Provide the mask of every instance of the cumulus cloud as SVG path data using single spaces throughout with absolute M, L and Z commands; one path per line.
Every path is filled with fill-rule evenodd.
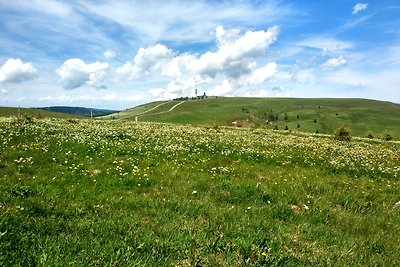
M 8 92 L 6 89 L 2 89 L 0 92 L 0 94 L 6 95 Z
M 341 56 L 337 58 L 332 58 L 323 63 L 320 67 L 324 70 L 326 70 L 339 67 L 346 64 L 347 63 L 346 59 L 343 58 L 343 56 Z
M 215 52 L 208 52 L 202 55 L 196 62 L 196 71 L 200 74 L 215 78 L 217 74 L 221 74 L 230 78 L 236 79 L 243 75 L 250 73 L 251 69 L 248 67 L 259 58 L 265 54 L 265 51 L 268 46 L 276 40 L 279 30 L 277 26 L 273 26 L 266 31 L 249 31 L 240 37 L 236 31 L 225 32 L 222 26 L 218 26 L 216 31 L 217 33 L 217 38 L 218 50 Z
M 186 95 L 191 95 L 196 85 L 202 84 L 211 89 L 206 93 L 211 94 L 225 95 L 238 89 L 245 84 L 257 85 L 266 81 L 277 73 L 277 65 L 275 62 L 269 63 L 260 68 L 256 69 L 257 62 L 265 56 L 267 48 L 277 39 L 279 28 L 276 26 L 271 27 L 267 30 L 249 31 L 242 33 L 237 29 L 226 30 L 222 26 L 218 26 L 215 31 L 216 51 L 209 51 L 200 55 L 188 53 L 182 53 L 180 54 L 161 44 L 157 44 L 146 48 L 140 48 L 132 61 L 127 62 L 116 70 L 117 74 L 122 78 L 126 78 L 129 80 L 134 80 L 148 76 L 157 75 L 170 80 L 165 88 L 154 88 L 147 91 L 156 98 L 168 98 Z M 219 86 L 214 84 L 223 81 Z
M 64 62 L 61 67 L 56 70 L 56 73 L 60 76 L 62 84 L 65 89 L 72 89 L 80 87 L 86 84 L 93 86 L 97 88 L 106 88 L 102 83 L 106 73 L 108 67 L 108 63 L 104 63 L 96 62 L 91 64 L 87 64 L 79 58 L 72 58 Z
M 18 83 L 26 81 L 31 80 L 37 77 L 37 70 L 33 67 L 31 63 L 24 63 L 21 59 L 17 58 L 18 59 L 10 58 L 0 67 L 0 82 L 5 83 Z
M 266 64 L 264 67 L 256 69 L 247 79 L 247 82 L 252 85 L 257 85 L 262 83 L 266 81 L 270 78 L 274 76 L 277 72 L 277 64 L 274 62 L 273 62 Z
M 222 84 L 216 86 L 210 90 L 208 92 L 209 95 L 213 95 L 224 96 L 230 95 L 233 91 L 234 89 L 231 82 L 225 79 L 226 80 L 223 80 Z
M 155 72 L 160 71 L 162 67 L 170 60 L 174 57 L 173 51 L 167 47 L 161 44 L 157 44 L 146 48 L 140 48 L 138 52 L 134 58 L 132 62 L 127 62 L 122 66 L 117 69 L 117 73 L 128 78 L 129 80 L 133 80 L 138 78 L 142 76 L 148 76 Z
M 353 15 L 356 14 L 357 14 L 362 11 L 368 8 L 368 3 L 356 3 L 358 4 L 354 5 L 352 13 Z
M 116 57 L 116 52 L 112 50 L 108 50 L 104 52 L 103 55 L 106 59 L 112 59 Z

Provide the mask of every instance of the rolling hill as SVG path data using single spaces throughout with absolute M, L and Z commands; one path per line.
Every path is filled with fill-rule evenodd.
M 131 120 L 176 123 L 197 125 L 224 126 L 262 127 L 272 129 L 298 131 L 316 133 L 331 134 L 339 127 L 343 126 L 349 128 L 354 136 L 365 137 L 370 134 L 375 137 L 381 137 L 387 132 L 396 140 L 400 140 L 400 105 L 394 103 L 374 100 L 360 99 L 315 98 L 311 99 L 295 98 L 274 98 L 208 97 L 207 99 L 182 101 L 178 100 L 149 103 L 130 109 L 99 118 L 101 119 Z
M 32 108 L 20 108 L 19 112 L 17 107 L 0 107 L 0 117 L 18 117 L 19 115 L 40 118 L 65 118 L 63 119 L 72 118 L 83 118 L 82 116 L 64 113 L 58 112 L 54 112 L 40 109 Z

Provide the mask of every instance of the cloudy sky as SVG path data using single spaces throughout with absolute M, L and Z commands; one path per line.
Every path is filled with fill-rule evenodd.
M 200 94 L 227 96 L 293 97 L 352 97 L 385 100 L 400 103 L 400 2 L 396 0 L 379 0 L 360 2 L 348 0 L 283 1 L 275 0 L 270 1 L 166 0 L 161 1 L 119 0 L 0 0 L 0 106 L 21 106 L 28 107 L 63 105 L 119 109 L 129 108 L 148 101 L 194 95 L 196 85 Z

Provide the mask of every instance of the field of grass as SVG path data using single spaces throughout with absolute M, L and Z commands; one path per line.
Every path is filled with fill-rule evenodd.
M 57 112 L 52 112 L 44 110 L 39 109 L 25 108 L 20 108 L 20 110 L 19 111 L 17 107 L 0 107 L 0 117 L 20 117 L 18 116 L 33 118 L 31 117 L 40 118 L 85 118 L 81 116 Z
M 354 138 L 349 142 L 339 142 L 329 136 L 245 128 L 207 127 L 158 123 L 119 121 L 35 119 L 17 123 L 13 118 L 0 118 L 0 266 L 287 266 L 400 266 L 400 181 L 400 143 Z
M 138 117 L 139 121 L 148 121 L 200 125 L 230 125 L 235 121 L 237 125 L 247 127 L 260 127 L 270 129 L 288 130 L 301 132 L 331 134 L 339 127 L 345 126 L 350 129 L 354 136 L 365 137 L 371 133 L 374 137 L 381 138 L 388 132 L 395 140 L 400 140 L 400 105 L 388 102 L 360 99 L 310 99 L 288 98 L 236 98 L 211 97 L 201 100 L 190 100 L 177 107 L 173 111 L 160 114 L 160 111 L 165 111 L 167 105 Z M 168 106 L 172 106 L 180 102 L 179 100 L 168 102 Z M 134 116 L 126 118 L 134 121 Z M 136 107 L 129 112 L 136 112 Z

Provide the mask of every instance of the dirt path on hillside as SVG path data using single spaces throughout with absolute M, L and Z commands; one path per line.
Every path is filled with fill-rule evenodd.
M 184 103 L 185 102 L 187 101 L 185 100 L 183 101 L 182 101 L 178 103 L 169 109 L 170 110 L 164 111 L 157 113 L 151 114 L 154 115 L 162 114 L 170 112 L 176 108 L 178 106 Z M 135 116 L 135 122 L 139 121 L 138 120 L 138 117 L 143 115 L 144 114 L 157 108 L 158 108 L 158 107 L 170 102 L 170 101 L 163 103 L 159 105 L 157 105 L 157 106 L 142 113 Z

